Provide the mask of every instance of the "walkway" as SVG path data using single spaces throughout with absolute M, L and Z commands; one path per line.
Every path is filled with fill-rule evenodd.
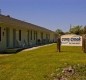
M 48 44 L 40 46 L 38 46 L 26 49 L 22 50 L 23 51 L 28 51 L 36 49 L 47 46 L 53 45 L 54 43 L 50 44 Z

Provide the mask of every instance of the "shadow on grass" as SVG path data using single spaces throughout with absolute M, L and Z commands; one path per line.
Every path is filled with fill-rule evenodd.
M 16 54 L 26 49 L 29 49 L 33 47 L 29 47 L 27 48 L 13 48 L 7 49 L 1 52 L 0 53 L 1 54 Z
M 61 52 L 64 53 L 83 53 L 82 47 L 80 46 L 63 46 L 65 47 L 61 47 Z
M 0 52 L 0 54 L 15 54 L 20 52 L 25 49 L 7 49 L 7 50 Z
M 83 53 L 83 51 L 64 51 L 66 50 L 59 52 L 61 53 Z
M 56 51 L 58 53 L 85 53 L 81 50 L 75 50 L 77 51 L 73 50 L 61 50 L 60 52 Z

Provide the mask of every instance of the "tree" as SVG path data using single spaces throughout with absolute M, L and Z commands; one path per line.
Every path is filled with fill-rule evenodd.
M 86 24 L 83 29 L 83 33 L 86 34 Z
M 75 34 L 79 35 L 82 34 L 83 30 L 82 26 L 76 25 L 78 26 L 73 26 L 70 30 L 69 32 Z
M 57 35 L 63 35 L 64 33 L 61 29 L 57 29 L 56 31 Z

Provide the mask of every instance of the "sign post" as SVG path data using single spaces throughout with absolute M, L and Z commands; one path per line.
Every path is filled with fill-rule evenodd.
M 86 52 L 86 35 L 84 35 L 82 39 L 82 49 L 85 54 Z
M 60 52 L 61 50 L 61 40 L 59 36 L 57 39 L 57 51 Z

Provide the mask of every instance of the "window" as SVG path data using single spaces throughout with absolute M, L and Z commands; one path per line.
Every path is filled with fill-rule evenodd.
M 35 30 L 34 32 L 34 41 L 35 39 Z
M 32 29 L 31 31 L 31 41 L 32 39 Z
M 28 31 L 27 38 L 28 44 L 29 46 L 29 29 Z
M 19 41 L 21 41 L 21 30 L 19 30 Z
M 1 40 L 1 26 L 0 28 L 0 42 Z

